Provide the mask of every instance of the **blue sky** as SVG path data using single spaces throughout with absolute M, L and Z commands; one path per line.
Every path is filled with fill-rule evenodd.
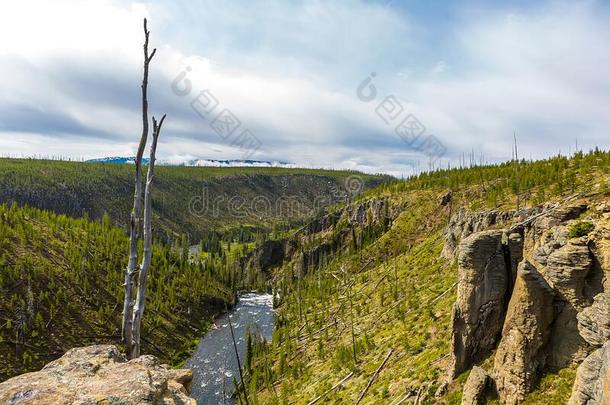
M 15 156 L 57 156 L 81 158 L 134 154 L 139 134 L 139 84 L 141 73 L 142 17 L 150 19 L 151 43 L 159 49 L 151 68 L 150 113 L 169 114 L 159 147 L 159 157 L 172 161 L 194 158 L 242 158 L 247 155 L 233 139 L 246 128 L 259 142 L 248 158 L 290 161 L 304 166 L 346 168 L 403 175 L 428 166 L 427 153 L 403 141 L 393 130 L 398 121 L 387 124 L 376 112 L 387 96 L 394 96 L 405 115 L 411 114 L 426 128 L 423 137 L 433 134 L 447 151 L 435 165 L 457 164 L 461 155 L 472 151 L 490 161 L 510 160 L 512 135 L 516 131 L 523 157 L 534 158 L 573 151 L 577 138 L 580 147 L 609 147 L 610 106 L 610 8 L 601 1 L 499 2 L 467 1 L 244 1 L 165 1 L 135 2 L 106 0 L 46 2 L 25 0 L 5 3 L 0 19 L 0 154 Z M 209 125 L 216 115 L 228 108 L 242 125 L 225 140 Z M 206 89 L 218 104 L 206 117 L 197 114 L 190 104 Z M 357 87 L 374 71 L 375 100 L 364 103 L 357 95 Z M 191 93 L 181 96 L 172 91 L 172 83 L 188 66 Z

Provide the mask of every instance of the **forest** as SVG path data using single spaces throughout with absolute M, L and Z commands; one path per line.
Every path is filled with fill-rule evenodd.
M 336 191 L 345 189 L 345 182 L 350 176 L 357 175 L 363 181 L 363 188 L 370 188 L 391 180 L 390 176 L 376 176 L 345 171 L 275 168 L 231 168 L 158 166 L 152 199 L 154 232 L 158 239 L 175 240 L 185 233 L 195 244 L 208 232 L 239 232 L 239 227 L 265 232 L 274 229 L 289 229 L 301 224 L 314 208 L 315 198 L 324 197 L 327 206 L 342 199 Z M 0 159 L 0 202 L 31 206 L 75 217 L 87 216 L 98 221 L 107 213 L 115 226 L 127 229 L 133 196 L 133 165 L 75 162 L 51 160 L 19 159 Z M 288 220 L 276 210 L 261 213 L 245 210 L 237 213 L 231 211 L 230 200 L 236 196 L 249 203 L 256 198 L 264 198 L 274 205 L 281 199 L 296 199 L 304 208 L 296 212 Z M 202 199 L 210 199 L 207 211 Z M 212 202 L 219 196 L 216 208 Z

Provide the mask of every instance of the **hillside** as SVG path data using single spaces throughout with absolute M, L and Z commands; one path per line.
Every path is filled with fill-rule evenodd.
M 472 377 L 494 375 L 504 402 L 510 404 L 508 390 L 513 385 L 521 387 L 514 395 L 526 395 L 525 403 L 567 403 L 575 380 L 581 381 L 586 371 L 575 371 L 586 355 L 599 346 L 582 341 L 575 329 L 575 312 L 563 312 L 553 315 L 553 308 L 570 308 L 570 301 L 557 280 L 551 289 L 555 300 L 538 306 L 546 309 L 548 318 L 538 317 L 535 304 L 522 312 L 508 309 L 528 300 L 519 279 L 513 291 L 497 292 L 505 301 L 496 314 L 506 318 L 505 333 L 510 334 L 521 313 L 532 316 L 528 325 L 536 325 L 544 337 L 534 348 L 508 347 L 501 330 L 503 319 L 489 327 L 491 335 L 481 340 L 488 348 L 463 360 L 457 343 L 462 335 L 471 339 L 459 322 L 461 302 L 480 302 L 483 298 L 466 299 L 466 290 L 480 295 L 478 284 L 465 284 L 472 266 L 467 249 L 485 236 L 485 229 L 500 237 L 502 230 L 554 208 L 538 220 L 516 227 L 524 232 L 521 255 L 532 261 L 542 248 L 563 254 L 580 241 L 582 223 L 593 223 L 596 231 L 589 236 L 591 246 L 605 246 L 595 252 L 597 265 L 591 267 L 580 308 L 595 308 L 592 297 L 604 289 L 600 280 L 607 280 L 607 247 L 603 241 L 610 235 L 608 217 L 603 208 L 610 200 L 610 153 L 594 152 L 519 164 L 519 183 L 512 164 L 440 171 L 370 191 L 347 207 L 319 219 L 284 239 L 266 243 L 278 250 L 274 261 L 249 260 L 245 266 L 258 266 L 272 272 L 279 320 L 272 342 L 253 344 L 247 369 L 249 377 L 248 396 L 252 403 L 359 403 L 396 404 L 407 401 L 459 404 L 473 363 L 482 365 Z M 557 325 L 565 341 L 580 342 L 580 350 L 563 348 L 549 336 L 558 334 L 549 325 Z M 551 267 L 537 264 L 547 279 L 553 275 Z M 515 212 L 517 188 L 521 199 L 521 211 Z M 519 364 L 537 364 L 527 372 L 519 369 Z M 556 235 L 561 235 L 562 241 L 543 231 L 551 226 Z M 512 258 L 516 267 L 518 250 L 510 245 Z M 502 353 L 511 353 L 514 359 L 506 364 Z M 478 387 L 484 391 L 489 377 L 484 377 Z M 476 249 L 471 252 L 485 259 L 485 252 Z M 501 259 L 497 267 L 514 266 Z M 534 363 L 527 350 L 538 354 Z M 477 340 L 463 343 L 477 348 Z M 525 270 L 520 270 L 515 277 L 523 279 Z M 560 358 L 557 353 L 577 354 Z M 539 239 L 550 245 L 537 245 Z M 264 257 L 254 252 L 251 257 Z
M 124 271 L 127 261 L 128 239 L 122 230 L 112 226 L 107 216 L 100 222 L 72 218 L 28 207 L 24 208 L 0 204 L 0 319 L 0 380 L 28 371 L 39 369 L 43 364 L 60 356 L 70 348 L 93 343 L 120 343 Z M 153 251 L 153 259 L 148 287 L 148 302 L 143 323 L 143 350 L 173 365 L 182 361 L 209 325 L 213 317 L 223 310 L 225 303 L 232 303 L 236 281 L 232 273 L 223 266 L 221 261 L 198 265 L 191 263 L 179 248 L 155 244 Z
M 302 169 L 272 168 L 250 168 L 182 167 L 160 166 L 156 171 L 153 193 L 153 223 L 156 235 L 171 240 L 186 234 L 194 243 L 206 237 L 209 232 L 235 231 L 241 227 L 254 233 L 258 230 L 270 230 L 274 227 L 287 228 L 307 219 L 318 210 L 362 190 L 390 181 L 390 177 L 365 175 L 357 172 Z M 0 203 L 16 203 L 44 209 L 74 217 L 86 216 L 99 220 L 107 213 L 115 225 L 126 229 L 133 202 L 133 165 L 107 164 L 24 159 L 0 159 Z M 351 188 L 347 181 L 355 177 L 357 189 Z

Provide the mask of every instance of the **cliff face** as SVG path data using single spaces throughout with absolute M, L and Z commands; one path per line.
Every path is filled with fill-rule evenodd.
M 371 229 L 377 227 L 389 226 L 394 219 L 401 213 L 402 207 L 391 204 L 388 200 L 380 198 L 366 200 L 360 203 L 348 206 L 338 211 L 326 214 L 310 222 L 291 235 L 280 240 L 268 240 L 236 264 L 243 269 L 248 268 L 253 268 L 259 271 L 267 272 L 294 260 L 296 265 L 296 270 L 305 273 L 309 268 L 318 266 L 324 260 L 339 250 L 353 245 L 352 238 L 356 237 L 360 242 L 363 237 L 362 230 L 367 228 Z M 352 229 L 359 230 L 356 234 Z
M 609 248 L 610 234 L 610 205 L 593 201 L 570 201 L 563 205 L 548 206 L 528 212 L 529 218 L 516 218 L 515 212 L 469 214 L 461 212 L 450 223 L 446 235 L 450 254 L 457 235 L 470 235 L 460 241 L 456 252 L 458 256 L 458 290 L 452 320 L 451 378 L 483 361 L 495 350 L 492 369 L 488 371 L 491 383 L 484 385 L 492 388 L 502 404 L 521 403 L 533 389 L 544 370 L 561 368 L 580 364 L 570 404 L 607 404 L 610 397 L 610 373 L 608 365 L 610 330 Z M 468 384 L 463 403 L 473 403 L 472 387 L 481 387 L 479 378 Z M 470 232 L 486 225 L 504 225 L 508 228 L 489 231 Z M 580 231 L 584 222 L 586 231 Z
M 186 404 L 195 405 L 196 401 L 188 396 L 192 375 L 191 371 L 185 369 L 173 370 L 159 363 L 158 359 L 147 355 L 128 361 L 121 355 L 115 346 L 107 345 L 99 345 L 72 349 L 62 357 L 48 364 L 40 371 L 21 375 L 8 380 L 0 384 L 0 403 L 15 405 L 82 404 L 151 404 L 158 405 Z

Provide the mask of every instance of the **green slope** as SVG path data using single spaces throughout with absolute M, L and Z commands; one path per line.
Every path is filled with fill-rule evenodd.
M 382 187 L 368 192 L 357 200 L 384 199 L 394 206 L 402 211 L 380 237 L 360 237 L 369 233 L 365 224 L 356 225 L 342 240 L 342 247 L 330 258 L 303 274 L 299 269 L 298 259 L 285 264 L 274 272 L 274 283 L 279 293 L 278 322 L 272 343 L 253 345 L 250 361 L 248 390 L 251 403 L 288 403 L 305 404 L 322 395 L 321 403 L 355 403 L 364 391 L 363 404 L 392 404 L 410 396 L 412 401 L 418 394 L 428 403 L 460 403 L 462 386 L 468 373 L 457 379 L 442 398 L 435 399 L 434 394 L 448 365 L 451 327 L 451 308 L 455 299 L 456 263 L 440 256 L 444 243 L 443 232 L 449 217 L 449 208 L 439 202 L 449 189 L 453 191 L 453 210 L 506 209 L 515 208 L 518 188 L 523 207 L 562 199 L 574 193 L 608 193 L 610 181 L 610 153 L 595 151 L 568 159 L 563 157 L 520 164 L 518 184 L 512 164 L 440 171 Z M 549 373 L 529 399 L 528 403 L 541 403 L 550 398 L 557 403 L 566 402 L 574 376 L 574 368 Z M 329 229 L 299 240 L 296 249 L 309 250 L 335 239 L 347 222 L 343 218 Z M 391 353 L 377 376 L 372 379 L 389 352 Z
M 75 219 L 41 210 L 0 204 L 0 381 L 20 373 L 38 369 L 47 362 L 58 357 L 70 348 L 95 343 L 109 342 L 119 344 L 123 293 L 123 270 L 126 265 L 128 240 L 123 231 L 112 226 L 108 217 L 101 222 L 93 222 L 86 219 Z M 222 310 L 226 302 L 232 303 L 233 295 L 231 288 L 233 275 L 222 267 L 193 265 L 177 249 L 156 244 L 153 250 L 153 260 L 148 281 L 148 298 L 143 324 L 143 352 L 156 355 L 171 364 L 181 361 L 208 326 L 212 318 Z

